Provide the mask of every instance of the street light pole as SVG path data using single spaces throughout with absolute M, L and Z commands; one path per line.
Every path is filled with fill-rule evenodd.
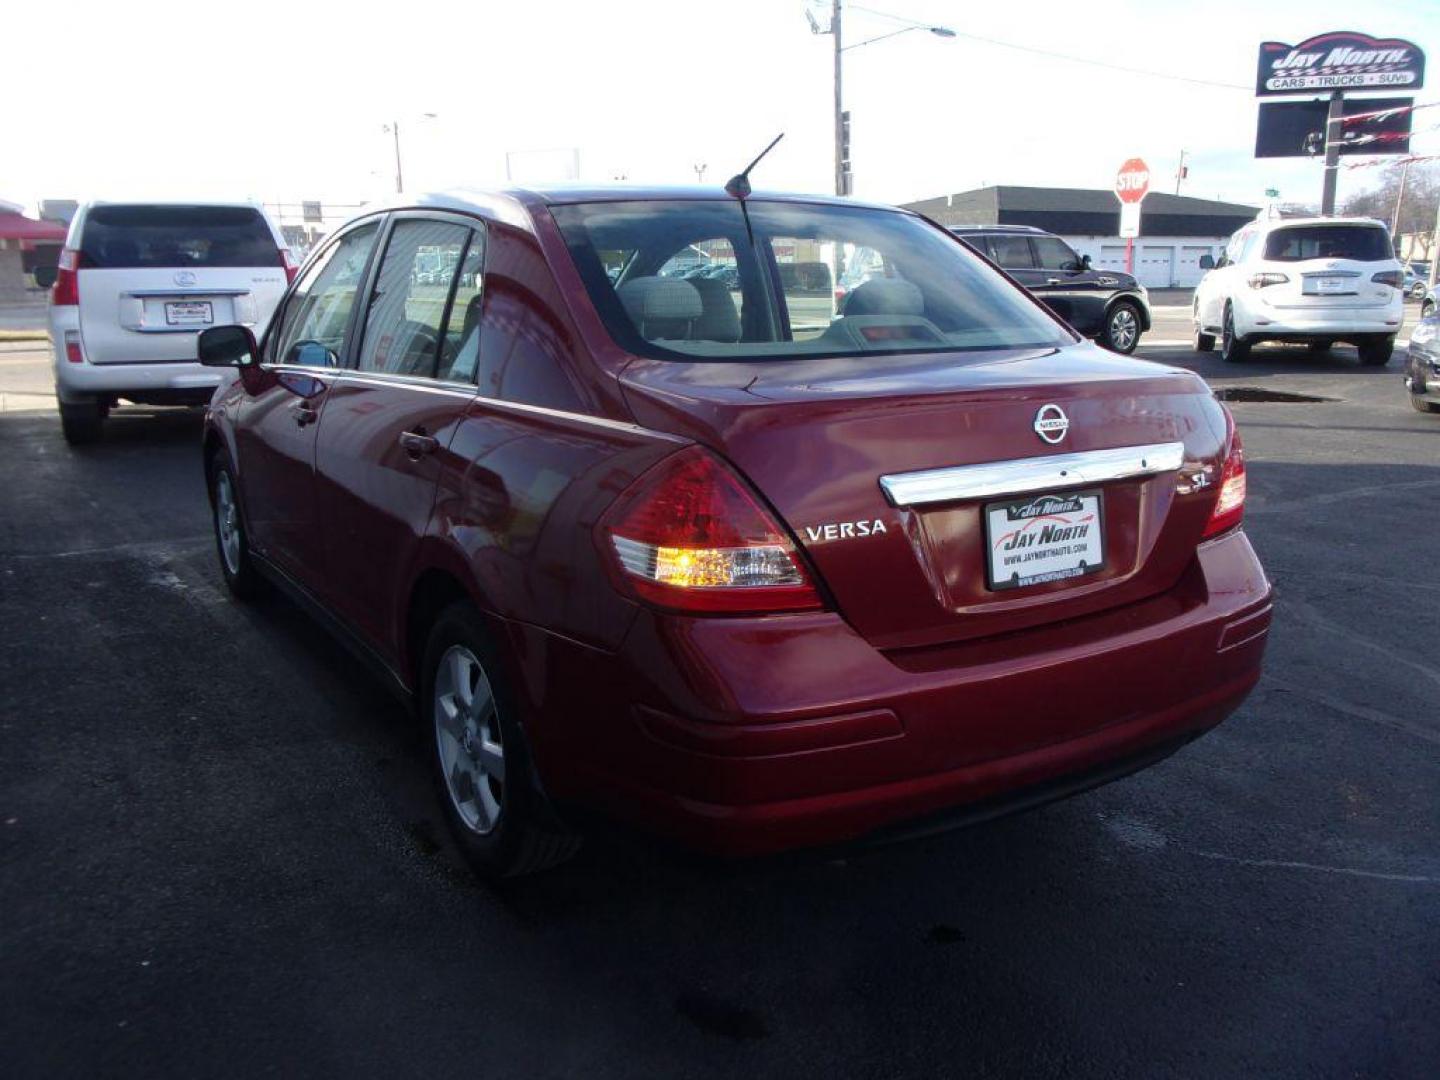
M 394 143 L 395 169 L 396 194 L 403 193 L 403 183 L 400 146 L 399 123 L 397 119 L 391 123 Z
M 400 127 L 398 119 L 392 121 L 387 125 L 382 125 L 381 130 L 392 133 L 395 165 L 395 187 L 397 194 L 403 193 L 403 178 L 401 158 Z M 437 118 L 438 113 L 427 112 L 419 115 L 418 121 L 425 121 Z

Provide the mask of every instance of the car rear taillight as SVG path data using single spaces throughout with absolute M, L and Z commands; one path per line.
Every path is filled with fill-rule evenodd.
M 298 273 L 300 268 L 289 248 L 283 248 L 279 250 L 281 266 L 283 266 L 286 274 L 287 284 L 293 283 Z
M 695 446 L 668 457 L 638 479 L 608 510 L 599 525 L 602 547 L 617 560 L 621 578 L 638 597 L 662 608 L 693 613 L 761 613 L 821 609 L 821 600 L 787 533 L 741 479 L 712 454 Z
M 1398 270 L 1391 270 L 1375 273 L 1372 277 L 1372 282 L 1389 286 L 1398 290 L 1402 288 L 1404 283 L 1403 273 Z
M 1286 274 L 1277 272 L 1261 272 L 1250 275 L 1248 283 L 1252 289 L 1259 289 L 1279 284 L 1286 283 L 1289 279 Z
M 66 330 L 63 337 L 66 359 L 69 363 L 80 364 L 85 362 L 79 331 Z
M 1206 539 L 1238 526 L 1242 521 L 1246 496 L 1246 474 L 1242 439 L 1227 409 L 1228 450 L 1221 472 L 1217 500 L 1203 534 Z
M 84 264 L 83 254 L 71 248 L 64 248 L 60 253 L 57 264 L 57 275 L 51 291 L 51 304 L 57 306 L 65 306 L 78 305 L 78 272 Z

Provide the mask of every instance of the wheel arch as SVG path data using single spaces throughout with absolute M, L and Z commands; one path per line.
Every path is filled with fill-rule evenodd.
M 494 612 L 474 583 L 472 576 L 458 555 L 435 543 L 422 552 L 404 596 L 404 605 L 398 613 L 397 640 L 401 671 L 413 692 L 418 692 L 420 687 L 420 667 L 429 630 L 441 612 L 455 602 L 463 600 L 472 604 L 485 622 L 491 626 L 494 643 L 502 649 L 507 644 L 496 631 Z
M 1121 293 L 1112 297 L 1106 304 L 1104 316 L 1107 323 L 1116 306 L 1122 303 L 1127 303 L 1136 310 L 1141 332 L 1145 333 L 1151 331 L 1151 314 L 1148 305 L 1142 302 L 1138 296 L 1127 293 Z

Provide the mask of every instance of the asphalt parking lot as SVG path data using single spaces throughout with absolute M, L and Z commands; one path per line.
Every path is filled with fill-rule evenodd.
M 1348 347 L 1317 361 L 1301 350 L 1264 349 L 1240 368 L 1176 345 L 1145 344 L 1142 355 L 1196 368 L 1217 386 L 1310 395 L 1314 402 L 1232 401 L 1250 460 L 1247 528 L 1279 590 L 1266 676 L 1247 704 L 1218 730 L 1152 770 L 1071 800 L 986 826 L 838 858 L 803 856 L 736 866 L 681 858 L 624 835 L 599 834 L 570 865 L 497 891 L 476 884 L 445 845 L 413 732 L 400 708 L 320 630 L 281 599 L 241 608 L 224 595 L 211 541 L 194 414 L 119 410 L 98 447 L 68 451 L 52 411 L 0 411 L 0 1041 L 7 1076 L 122 1074 L 473 1074 L 553 1076 L 1433 1076 L 1440 1065 L 1440 587 L 1432 541 L 1440 519 L 1440 419 L 1409 408 L 1397 369 L 1362 369 Z M 0 355 L 0 373 L 23 389 L 42 346 Z

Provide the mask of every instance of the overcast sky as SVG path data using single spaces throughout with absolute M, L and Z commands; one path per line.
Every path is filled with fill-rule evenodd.
M 507 163 L 533 180 L 571 157 L 529 151 L 574 150 L 584 179 L 691 183 L 703 163 L 706 182 L 721 183 L 781 130 L 787 137 L 754 175 L 757 187 L 831 190 L 831 38 L 813 35 L 803 14 L 809 5 L 824 26 L 830 4 L 788 0 L 479 0 L 378 4 L 84 2 L 61 4 L 15 3 L 4 17 L 5 60 L 0 67 L 0 198 L 32 203 L 39 197 L 247 196 L 267 201 L 358 201 L 394 190 L 393 150 L 382 124 L 400 120 L 407 190 L 504 183 Z M 1171 190 L 1179 151 L 1190 151 L 1186 194 L 1257 202 L 1269 186 L 1295 201 L 1318 201 L 1322 170 L 1312 161 L 1253 161 L 1256 52 L 1262 39 L 1294 42 L 1321 31 L 1347 29 L 1411 39 L 1432 55 L 1431 87 L 1420 100 L 1440 100 L 1440 5 L 1436 0 L 1127 0 L 983 3 L 948 0 L 847 0 L 846 39 L 852 43 L 902 26 L 871 11 L 949 26 L 964 36 L 947 40 L 916 31 L 845 54 L 857 196 L 898 203 L 998 183 L 1108 188 L 1122 159 L 1143 156 L 1159 190 Z M 1004 47 L 982 38 L 1232 86 L 1152 78 Z M 1378 170 L 1341 170 L 1340 196 L 1374 182 Z M 1416 152 L 1440 153 L 1440 131 L 1415 139 Z M 1440 124 L 1439 110 L 1417 114 L 1416 128 Z

